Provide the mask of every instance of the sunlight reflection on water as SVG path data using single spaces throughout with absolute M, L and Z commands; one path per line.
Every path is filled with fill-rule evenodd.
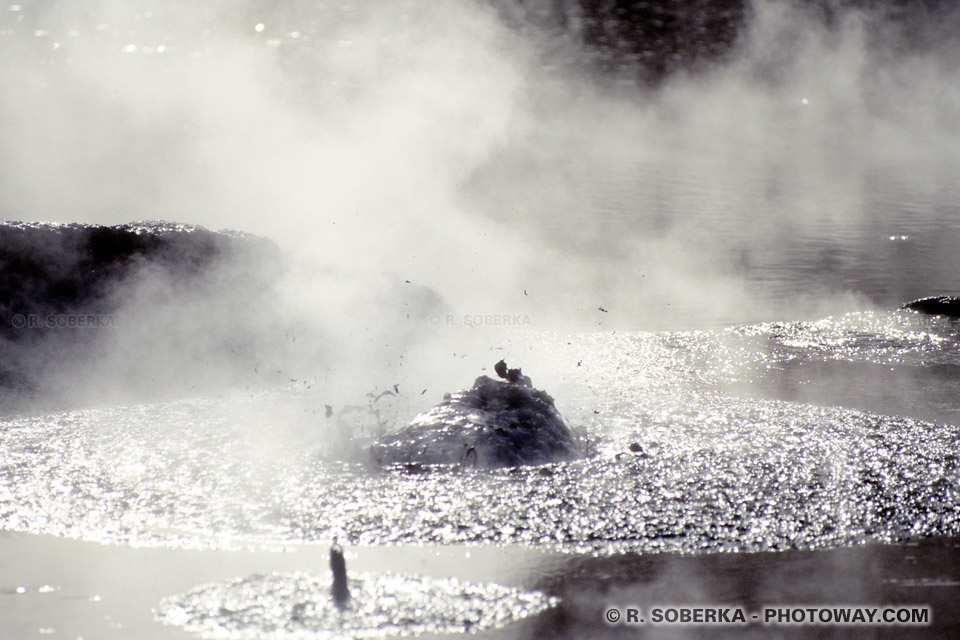
M 364 462 L 363 441 L 337 439 L 307 407 L 317 399 L 301 391 L 86 410 L 6 420 L 3 425 L 0 521 L 5 529 L 142 545 L 203 547 L 242 546 L 289 542 L 325 543 L 336 537 L 350 544 L 421 543 L 485 543 L 557 545 L 568 549 L 665 551 L 758 550 L 834 546 L 868 539 L 893 540 L 907 536 L 956 534 L 960 528 L 960 462 L 955 454 L 958 427 L 835 407 L 725 395 L 723 385 L 761 380 L 799 354 L 859 366 L 859 360 L 923 367 L 929 361 L 958 361 L 953 324 L 925 332 L 916 317 L 893 314 L 884 318 L 868 315 L 814 323 L 760 325 L 719 331 L 664 334 L 585 334 L 536 338 L 549 360 L 584 360 L 576 378 L 557 379 L 551 386 L 569 423 L 587 428 L 598 455 L 583 461 L 499 471 L 479 471 L 440 467 L 376 469 Z

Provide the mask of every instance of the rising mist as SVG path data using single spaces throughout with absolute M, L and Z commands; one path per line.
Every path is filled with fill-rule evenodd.
M 898 217 L 880 211 L 887 196 L 917 202 L 955 188 L 960 108 L 956 42 L 947 35 L 957 13 L 888 15 L 882 6 L 756 2 L 745 5 L 743 24 L 716 47 L 710 30 L 689 36 L 710 54 L 644 74 L 642 54 L 609 64 L 623 48 L 599 49 L 577 3 L 534 3 L 528 12 L 504 2 L 178 3 L 50 1 L 12 5 L 0 23 L 4 86 L 0 114 L 7 126 L 0 144 L 1 208 L 5 218 L 112 224 L 140 219 L 163 219 L 246 231 L 273 239 L 285 254 L 284 269 L 264 321 L 258 361 L 281 377 L 310 378 L 354 392 L 398 382 L 422 388 L 465 384 L 492 360 L 489 351 L 503 336 L 502 318 L 519 318 L 532 330 L 678 328 L 843 312 L 894 303 L 881 281 L 873 291 L 847 286 L 862 269 L 883 269 Z M 124 298 L 128 317 L 151 321 L 117 337 L 109 361 L 153 360 L 195 325 L 190 313 L 151 314 L 151 291 L 166 284 L 142 282 Z M 960 261 L 944 242 L 940 273 L 955 273 Z M 849 233 L 876 217 L 877 237 L 864 240 Z M 200 364 L 168 365 L 174 379 Z M 231 326 L 203 326 L 218 341 Z M 464 327 L 463 317 L 479 317 L 481 327 Z

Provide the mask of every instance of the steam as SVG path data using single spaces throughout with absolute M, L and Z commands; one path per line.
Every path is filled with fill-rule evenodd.
M 844 270 L 859 269 L 847 230 L 893 196 L 919 207 L 933 194 L 955 189 L 960 108 L 955 43 L 914 38 L 938 19 L 903 28 L 876 12 L 838 8 L 824 16 L 787 1 L 757 1 L 731 55 L 714 65 L 669 76 L 653 89 L 595 81 L 580 66 L 544 59 L 546 52 L 578 56 L 576 29 L 557 47 L 550 29 L 510 27 L 495 6 L 481 2 L 228 3 L 62 2 L 9 10 L 0 20 L 5 61 L 0 81 L 18 89 L 0 96 L 2 213 L 7 218 L 115 223 L 151 217 L 247 231 L 274 239 L 288 258 L 268 328 L 292 339 L 269 355 L 284 373 L 376 372 L 435 382 L 474 375 L 502 334 L 500 323 L 476 330 L 461 327 L 464 316 L 525 318 L 533 329 L 679 328 L 840 312 L 888 303 L 883 294 L 844 287 Z M 877 252 L 895 231 L 896 218 L 878 219 Z M 956 272 L 960 258 L 944 253 L 943 273 Z M 815 250 L 824 253 L 816 271 L 803 272 Z

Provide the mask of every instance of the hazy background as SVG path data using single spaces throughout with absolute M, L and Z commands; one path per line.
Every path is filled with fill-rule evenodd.
M 278 377 L 324 373 L 342 383 L 345 371 L 380 372 L 385 380 L 402 366 L 410 379 L 476 371 L 500 333 L 504 316 L 534 329 L 667 329 L 714 326 L 767 319 L 802 319 L 859 309 L 889 308 L 918 295 L 957 292 L 960 148 L 959 13 L 947 3 L 818 2 L 676 3 L 623 3 L 435 1 L 377 2 L 177 2 L 48 0 L 10 4 L 0 12 L 0 120 L 0 214 L 9 219 L 116 223 L 159 218 L 269 236 L 285 253 L 285 271 L 261 325 L 271 336 L 261 358 Z M 129 317 L 154 318 L 154 335 L 181 336 L 194 328 L 191 313 L 151 314 L 149 285 L 129 295 Z M 142 335 L 122 335 L 112 361 L 141 360 Z M 464 316 L 481 317 L 481 328 L 463 326 Z

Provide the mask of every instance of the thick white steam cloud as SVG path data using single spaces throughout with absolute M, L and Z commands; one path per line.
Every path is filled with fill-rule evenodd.
M 603 81 L 543 58 L 544 51 L 576 51 L 576 31 L 563 48 L 544 45 L 536 29 L 517 30 L 493 5 L 481 2 L 128 2 L 54 0 L 16 5 L 2 17 L 0 82 L 10 89 L 0 96 L 2 213 L 6 218 L 114 224 L 136 219 L 161 219 L 243 230 L 273 238 L 288 258 L 271 329 L 301 332 L 278 359 L 298 370 L 381 370 L 414 343 L 425 345 L 422 368 L 445 380 L 455 368 L 432 358 L 462 343 L 480 359 L 456 366 L 473 371 L 489 357 L 470 349 L 489 343 L 468 331 L 453 336 L 427 322 L 430 312 L 525 317 L 533 329 L 679 328 L 844 311 L 871 306 L 877 298 L 843 286 L 848 228 L 869 218 L 886 197 L 921 204 L 931 194 L 956 189 L 960 104 L 955 51 L 914 39 L 909 50 L 898 28 L 874 12 L 837 9 L 829 19 L 782 0 L 752 3 L 747 24 L 729 57 L 716 65 L 670 76 L 655 88 Z M 820 268 L 841 273 L 824 281 L 794 268 L 811 262 L 807 238 L 834 235 L 837 246 L 824 248 Z M 878 219 L 877 251 L 889 250 L 882 240 L 896 231 Z M 944 249 L 942 269 L 956 272 L 960 259 Z M 896 44 L 897 56 L 878 42 Z

